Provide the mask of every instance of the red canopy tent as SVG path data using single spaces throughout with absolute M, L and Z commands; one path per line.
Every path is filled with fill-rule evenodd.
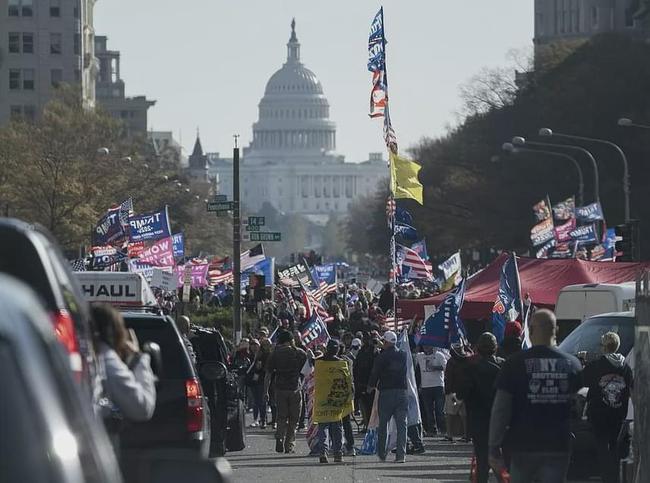
M 553 309 L 561 289 L 568 285 L 596 283 L 620 283 L 634 281 L 643 268 L 650 268 L 650 262 L 631 263 L 591 262 L 573 259 L 538 259 L 517 257 L 522 293 L 522 297 L 528 292 L 535 306 Z M 503 253 L 491 264 L 468 281 L 463 308 L 460 315 L 465 320 L 479 320 L 491 317 L 492 309 L 496 299 L 502 266 L 509 254 Z M 416 316 L 420 319 L 424 317 L 424 305 L 439 305 L 447 294 L 440 294 L 430 298 L 413 300 L 409 299 L 398 300 L 398 313 L 400 317 L 408 319 Z

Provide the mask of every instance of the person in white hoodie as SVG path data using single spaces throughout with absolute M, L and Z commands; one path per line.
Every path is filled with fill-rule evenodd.
M 155 378 L 150 365 L 150 355 L 141 352 L 134 333 L 127 330 L 122 315 L 110 305 L 104 304 L 92 305 L 91 312 L 96 332 L 96 346 L 102 378 L 103 394 L 100 411 L 117 451 L 119 447 L 119 432 L 127 421 L 142 422 L 151 419 L 155 410 L 156 400 Z
M 617 439 L 628 410 L 628 403 L 633 380 L 632 372 L 629 366 L 625 364 L 625 357 L 618 352 L 620 345 L 620 337 L 614 332 L 608 332 L 601 337 L 601 345 L 603 354 L 600 358 L 588 364 L 583 371 L 584 385 L 590 389 L 587 396 L 587 415 L 592 425 L 596 441 L 601 477 L 604 483 L 618 483 L 620 458 L 617 449 Z

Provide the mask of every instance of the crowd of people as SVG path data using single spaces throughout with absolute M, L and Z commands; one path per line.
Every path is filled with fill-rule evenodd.
M 618 482 L 617 438 L 626 414 L 633 374 L 618 351 L 620 340 L 613 331 L 602 336 L 603 357 L 588 364 L 560 351 L 555 344 L 557 326 L 553 313 L 547 310 L 536 310 L 529 323 L 530 349 L 522 349 L 522 326 L 517 320 L 508 323 L 501 344 L 492 333 L 483 333 L 472 345 L 461 342 L 445 348 L 416 345 L 413 330 L 409 333 L 406 346 L 398 347 L 398 335 L 370 317 L 382 302 L 376 297 L 364 301 L 365 294 L 354 303 L 348 318 L 343 317 L 332 326 L 330 342 L 305 347 L 299 329 L 304 307 L 297 306 L 294 314 L 287 303 L 279 303 L 276 311 L 277 329 L 273 335 L 264 325 L 242 341 L 233 353 L 233 364 L 239 368 L 248 396 L 247 402 L 253 420 L 250 426 L 275 429 L 276 452 L 290 454 L 295 452 L 296 431 L 306 429 L 309 438 L 308 386 L 303 382 L 316 361 L 347 361 L 352 383 L 343 388 L 354 401 L 355 411 L 339 420 L 317 425 L 317 444 L 310 451 L 324 463 L 329 462 L 330 451 L 337 463 L 345 456 L 355 456 L 370 428 L 376 428 L 376 455 L 385 462 L 392 449 L 397 463 L 404 462 L 407 454 L 425 454 L 423 437 L 432 437 L 452 443 L 459 441 L 472 442 L 475 456 L 471 469 L 476 482 L 487 482 L 491 467 L 500 479 L 509 473 L 513 482 L 544 481 L 564 481 L 569 466 L 571 435 L 570 421 L 576 392 L 584 386 L 589 388 L 587 414 L 594 430 L 603 482 Z M 409 367 L 413 368 L 420 419 L 410 417 L 413 401 L 409 399 Z M 394 437 L 388 437 L 390 419 L 396 428 Z

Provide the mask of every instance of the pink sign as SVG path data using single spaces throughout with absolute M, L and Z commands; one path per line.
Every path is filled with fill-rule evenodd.
M 171 236 L 156 241 L 148 248 L 143 251 L 138 260 L 140 262 L 148 263 L 153 266 L 164 267 L 173 267 L 175 264 L 173 253 L 173 244 Z
M 566 242 L 571 240 L 570 232 L 574 230 L 576 226 L 576 219 L 572 217 L 569 221 L 559 226 L 555 227 L 555 235 L 556 239 L 559 243 Z
M 197 287 L 205 287 L 208 285 L 207 281 L 208 267 L 208 263 L 195 264 L 191 264 L 192 270 L 192 279 L 191 286 L 196 288 Z M 176 266 L 176 274 L 178 278 L 178 286 L 182 288 L 184 281 L 184 270 L 185 266 Z

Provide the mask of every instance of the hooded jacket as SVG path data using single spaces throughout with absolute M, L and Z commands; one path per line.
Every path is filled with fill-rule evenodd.
M 625 358 L 620 354 L 614 353 L 604 355 L 587 365 L 583 371 L 584 383 L 589 389 L 587 397 L 587 414 L 590 421 L 594 426 L 605 426 L 611 424 L 620 424 L 625 417 L 628 409 L 628 402 L 633 381 L 633 376 L 630 367 L 625 364 Z

